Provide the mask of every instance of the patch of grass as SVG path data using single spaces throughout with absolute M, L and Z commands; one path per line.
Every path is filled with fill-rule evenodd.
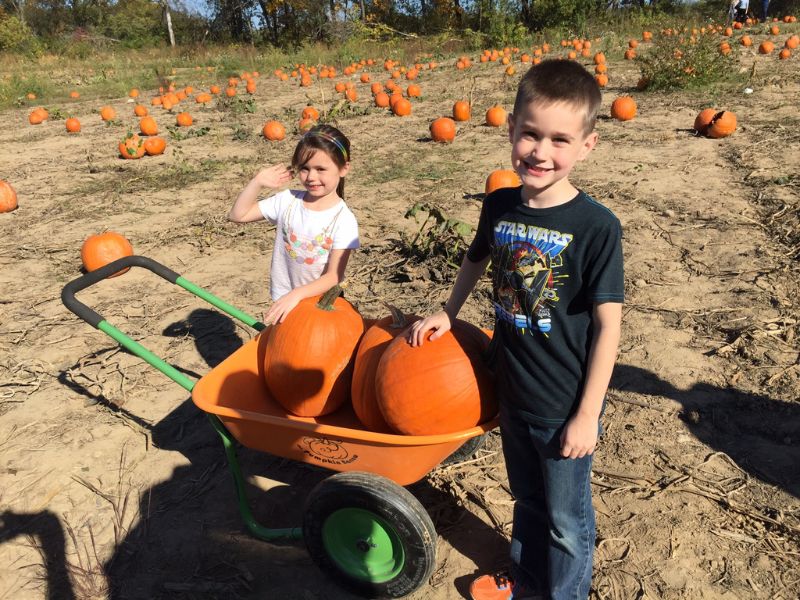
M 139 169 L 113 168 L 110 177 L 95 180 L 75 189 L 74 195 L 84 196 L 118 194 L 117 195 L 148 192 L 159 190 L 181 189 L 191 185 L 208 179 L 228 166 L 227 161 L 212 159 L 206 159 L 196 162 L 180 161 L 160 169 L 156 168 Z
M 691 38 L 680 36 L 659 36 L 649 51 L 636 59 L 639 65 L 642 76 L 641 88 L 648 90 L 677 90 L 711 88 L 724 84 L 731 84 L 740 79 L 737 61 L 737 45 L 733 43 L 731 52 L 727 55 L 721 54 L 718 47 L 718 38 L 713 38 L 707 35 L 701 35 Z
M 197 128 L 193 127 L 188 129 L 177 126 L 172 126 L 167 128 L 171 141 L 179 141 L 194 137 L 201 137 L 206 135 L 212 130 L 207 126 Z

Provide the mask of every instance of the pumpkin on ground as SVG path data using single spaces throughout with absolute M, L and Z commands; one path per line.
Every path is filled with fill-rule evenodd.
M 486 180 L 485 187 L 485 192 L 487 195 L 496 190 L 496 189 L 517 187 L 522 184 L 518 175 L 515 171 L 507 169 L 499 169 L 490 173 Z
M 411 103 L 406 99 L 401 97 L 392 105 L 391 109 L 394 115 L 402 117 L 410 115 L 412 108 Z
M 144 143 L 144 149 L 147 155 L 153 156 L 163 154 L 166 147 L 166 142 L 162 137 L 153 136 L 146 139 Z
M 41 107 L 35 109 L 30 113 L 29 118 L 29 123 L 35 125 L 41 124 L 44 121 L 48 119 L 49 115 L 48 111 Z
M 265 138 L 270 141 L 279 141 L 284 139 L 286 133 L 285 128 L 279 121 L 271 120 L 264 125 L 262 132 Z
M 612 104 L 611 109 L 611 116 L 616 119 L 622 121 L 632 120 L 635 116 L 637 111 L 637 106 L 635 100 L 629 96 L 623 96 L 615 99 Z
M 693 128 L 698 134 L 702 135 L 706 134 L 709 125 L 718 111 L 713 108 L 706 108 L 699 113 L 695 119 Z
M 81 248 L 81 258 L 84 269 L 88 272 L 94 271 L 120 258 L 133 255 L 133 249 L 131 243 L 121 234 L 112 231 L 108 231 L 103 233 L 89 236 L 84 241 Z M 128 267 L 110 276 L 115 277 L 128 271 Z
M 454 120 L 447 117 L 440 117 L 432 122 L 430 126 L 430 131 L 432 139 L 437 142 L 450 143 L 454 140 L 456 133 L 456 128 Z
M 144 144 L 144 140 L 137 134 L 129 132 L 123 140 L 119 142 L 118 147 L 121 157 L 125 159 L 137 159 L 142 157 L 145 153 Z
M 471 109 L 470 105 L 467 101 L 461 100 L 454 103 L 453 108 L 453 119 L 456 121 L 468 121 L 471 116 Z
M 398 433 L 409 435 L 431 435 L 449 433 L 473 427 L 494 417 L 497 412 L 497 403 L 494 397 L 491 373 L 482 360 L 489 343 L 489 336 L 481 329 L 464 321 L 456 319 L 451 330 L 435 341 L 427 340 L 422 346 L 412 347 L 404 337 L 396 337 L 385 350 L 379 362 L 376 377 L 376 390 L 379 408 L 388 425 Z
M 66 131 L 70 133 L 76 133 L 81 131 L 81 125 L 78 119 L 73 117 L 66 119 L 65 123 Z
M 330 413 L 339 408 L 349 397 L 354 357 L 358 343 L 364 331 L 364 323 L 361 316 L 351 304 L 339 296 L 340 288 L 336 286 L 318 298 L 308 298 L 302 301 L 288 314 L 283 322 L 273 325 L 266 347 L 263 371 L 267 387 L 275 398 L 285 409 L 298 416 L 315 417 Z
M 14 188 L 7 182 L 1 179 L 0 180 L 0 213 L 6 213 L 15 210 L 18 206 L 17 194 Z
M 318 121 L 320 117 L 319 111 L 313 106 L 306 106 L 303 110 L 301 114 L 301 118 L 306 119 L 311 119 L 315 121 Z
M 140 129 L 141 134 L 148 136 L 153 136 L 158 134 L 158 127 L 157 123 L 154 118 L 149 116 L 144 116 L 146 117 L 141 118 L 139 123 Z
M 100 109 L 100 115 L 102 120 L 107 122 L 113 120 L 116 116 L 116 112 L 114 108 L 110 106 L 106 106 Z
M 389 344 L 399 335 L 403 333 L 408 325 L 419 319 L 416 315 L 408 316 L 394 307 L 390 306 L 391 315 L 377 321 L 368 326 L 364 335 L 359 343 L 355 359 L 351 388 L 352 405 L 355 413 L 363 425 L 369 430 L 379 432 L 391 432 L 391 429 L 384 419 L 378 404 L 376 389 L 376 375 L 379 362 Z
M 178 126 L 185 127 L 191 126 L 193 123 L 193 117 L 187 112 L 180 112 L 176 117 L 176 122 Z
M 707 135 L 712 138 L 721 138 L 729 136 L 735 131 L 737 124 L 737 120 L 734 113 L 727 111 L 721 111 L 716 114 L 710 123 L 707 130 Z
M 507 114 L 504 108 L 498 105 L 488 108 L 486 115 L 486 122 L 488 126 L 498 127 L 502 126 L 507 120 Z

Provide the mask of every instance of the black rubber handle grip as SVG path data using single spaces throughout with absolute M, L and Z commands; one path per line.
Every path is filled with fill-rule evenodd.
M 87 288 L 127 267 L 137 266 L 145 268 L 174 284 L 180 275 L 167 267 L 149 258 L 143 256 L 133 255 L 116 260 L 94 271 L 88 273 L 66 284 L 62 290 L 61 297 L 63 304 L 76 315 L 97 329 L 100 322 L 104 320 L 102 316 L 79 301 L 75 297 L 76 293 Z

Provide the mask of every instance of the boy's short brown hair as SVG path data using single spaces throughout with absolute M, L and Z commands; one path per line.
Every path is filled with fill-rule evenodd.
M 584 133 L 588 136 L 594 129 L 598 110 L 601 103 L 601 95 L 599 86 L 594 78 L 585 68 L 575 61 L 563 59 L 548 59 L 530 68 L 519 83 L 513 111 L 515 115 L 519 113 L 524 105 L 539 102 L 546 104 L 564 102 L 584 111 Z

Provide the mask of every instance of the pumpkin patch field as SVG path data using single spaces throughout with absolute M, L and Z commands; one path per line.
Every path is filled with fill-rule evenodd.
M 181 63 L 161 78 L 142 79 L 128 94 L 112 97 L 90 93 L 63 77 L 59 97 L 24 98 L 0 114 L 0 470 L 0 598 L 284 599 L 345 600 L 356 598 L 325 578 L 300 541 L 277 545 L 252 538 L 243 527 L 220 439 L 187 392 L 63 307 L 60 290 L 108 251 L 148 256 L 249 314 L 260 316 L 270 307 L 268 281 L 274 229 L 266 222 L 238 226 L 226 219 L 235 197 L 261 167 L 288 162 L 300 135 L 317 121 L 334 124 L 351 140 L 351 166 L 344 197 L 358 219 L 361 246 L 349 259 L 344 296 L 365 319 L 387 319 L 389 303 L 407 315 L 430 315 L 446 300 L 465 249 L 472 239 L 486 190 L 516 182 L 511 167 L 507 123 L 517 83 L 530 65 L 544 57 L 577 60 L 598 76 L 602 91 L 597 147 L 573 170 L 573 182 L 613 211 L 623 223 L 626 288 L 622 341 L 608 396 L 592 479 L 597 532 L 592 599 L 795 599 L 800 585 L 800 352 L 800 72 L 796 50 L 797 23 L 781 23 L 775 35 L 762 23 L 739 29 L 665 30 L 599 39 L 553 39 L 533 47 L 365 55 L 348 64 L 271 64 L 252 53 L 242 70 Z M 425 505 L 438 534 L 434 575 L 411 599 L 465 599 L 473 575 L 506 567 L 513 509 L 497 430 L 467 459 L 438 467 L 409 489 Z M 257 333 L 144 269 L 132 268 L 79 293 L 80 300 L 191 379 L 198 379 Z M 245 486 L 257 521 L 270 528 L 300 526 L 304 498 L 330 472 L 241 448 Z M 732 76 L 715 87 L 664 88 L 668 66 L 646 57 L 676 35 L 711 43 Z M 493 329 L 490 279 L 485 276 L 458 317 L 482 328 Z M 686 45 L 668 50 L 686 78 L 704 69 Z M 437 395 L 409 375 L 412 402 L 437 403 Z M 762 41 L 771 41 L 774 51 L 758 51 Z

